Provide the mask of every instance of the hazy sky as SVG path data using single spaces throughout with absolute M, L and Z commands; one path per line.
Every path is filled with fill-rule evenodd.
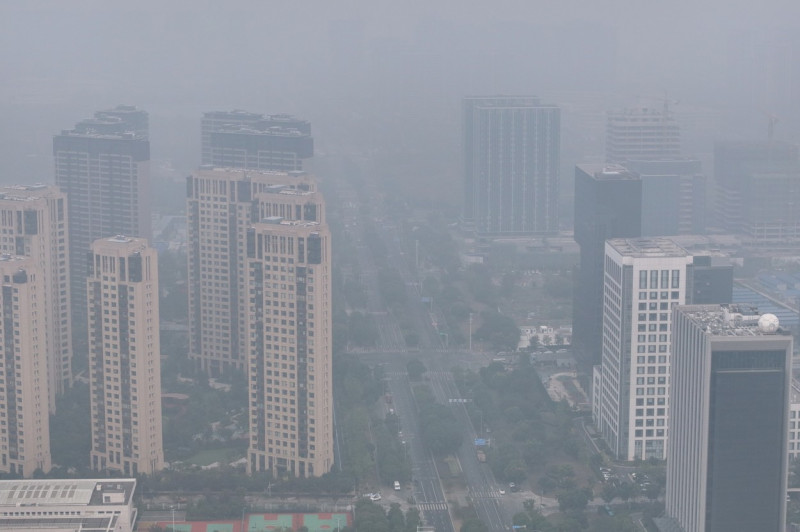
M 781 116 L 778 132 L 790 136 L 799 131 L 800 41 L 800 1 L 693 0 L 399 1 L 353 0 L 349 1 L 169 2 L 45 1 L 5 2 L 0 3 L 0 108 L 5 118 L 0 129 L 0 181 L 51 180 L 51 136 L 97 109 L 121 103 L 135 104 L 150 112 L 153 159 L 171 159 L 183 172 L 194 166 L 199 150 L 199 115 L 206 110 L 240 108 L 267 113 L 290 112 L 311 120 L 318 148 L 323 152 L 398 152 L 454 179 L 457 168 L 447 159 L 458 156 L 460 98 L 467 94 L 504 93 L 540 94 L 576 115 L 565 120 L 577 130 L 595 127 L 606 107 L 657 103 L 666 94 L 681 102 L 677 112 L 699 109 L 744 115 L 760 128 L 759 108 Z

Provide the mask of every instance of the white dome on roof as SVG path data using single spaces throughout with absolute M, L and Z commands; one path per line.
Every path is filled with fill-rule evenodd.
M 779 319 L 774 314 L 768 313 L 759 317 L 758 324 L 759 330 L 764 333 L 774 333 L 778 331 L 779 325 Z

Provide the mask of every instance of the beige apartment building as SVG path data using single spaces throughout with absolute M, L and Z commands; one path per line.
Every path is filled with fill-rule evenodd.
M 48 401 L 50 413 L 55 413 L 55 399 L 71 382 L 72 346 L 71 331 L 69 257 L 66 196 L 57 187 L 42 185 L 25 186 L 17 185 L 0 187 L 0 253 L 30 256 L 43 274 L 42 282 L 44 303 L 41 308 L 43 316 L 38 328 L 39 341 L 47 352 Z
M 47 396 L 47 350 L 46 335 L 43 330 L 46 326 L 46 305 L 44 276 L 34 258 L 2 254 L 0 258 L 0 334 L 0 375 L 3 383 L 0 387 L 0 471 L 30 478 L 37 469 L 47 473 L 51 467 L 48 405 Z
M 260 171 L 205 167 L 188 178 L 190 355 L 206 371 L 213 374 L 236 369 L 248 372 L 251 437 L 248 464 L 250 473 L 267 470 L 304 477 L 320 475 L 330 470 L 333 460 L 331 345 L 330 236 L 325 220 L 325 204 L 313 177 L 303 172 Z
M 91 467 L 97 471 L 109 470 L 132 476 L 142 473 L 151 474 L 163 468 L 161 404 L 160 354 L 157 253 L 144 239 L 118 236 L 96 240 L 92 245 L 88 269 L 87 288 L 90 386 L 92 425 Z
M 278 475 L 289 473 L 299 477 L 318 476 L 329 471 L 333 463 L 333 424 L 331 338 L 330 234 L 326 225 L 314 221 L 289 220 L 274 215 L 255 225 L 248 233 L 247 258 L 249 304 L 248 315 L 249 346 L 250 426 L 251 430 L 248 466 L 250 472 L 269 470 Z
M 188 265 L 189 295 L 189 325 L 190 329 L 189 356 L 198 363 L 199 367 L 210 374 L 219 374 L 233 369 L 245 371 L 248 348 L 245 313 L 247 300 L 245 263 L 247 229 L 256 221 L 268 216 L 279 215 L 291 220 L 324 220 L 321 202 L 308 202 L 306 195 L 316 195 L 316 184 L 312 177 L 302 172 L 257 171 L 240 169 L 203 167 L 187 179 Z M 256 197 L 261 193 L 271 197 L 295 198 L 282 202 L 262 202 Z M 302 193 L 306 196 L 292 196 L 291 192 Z

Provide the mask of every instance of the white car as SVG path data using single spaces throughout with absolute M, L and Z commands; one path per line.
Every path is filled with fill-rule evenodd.
M 505 495 L 506 493 L 505 489 L 501 488 L 499 490 L 499 494 L 501 495 Z
M 374 493 L 369 495 L 371 496 L 369 497 L 371 501 L 380 501 L 381 499 L 381 494 L 379 493 Z

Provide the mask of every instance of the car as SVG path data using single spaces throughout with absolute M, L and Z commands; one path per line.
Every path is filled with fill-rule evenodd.
M 505 495 L 506 493 L 505 489 L 501 488 L 499 488 L 499 494 L 501 495 Z
M 509 488 L 511 492 L 517 492 L 521 489 L 513 482 L 512 482 L 510 483 L 509 484 Z
M 399 491 L 401 490 L 401 486 L 399 481 L 395 480 L 393 483 L 393 487 L 395 491 Z
M 372 501 L 380 501 L 381 499 L 381 494 L 379 493 L 371 493 L 369 499 Z

